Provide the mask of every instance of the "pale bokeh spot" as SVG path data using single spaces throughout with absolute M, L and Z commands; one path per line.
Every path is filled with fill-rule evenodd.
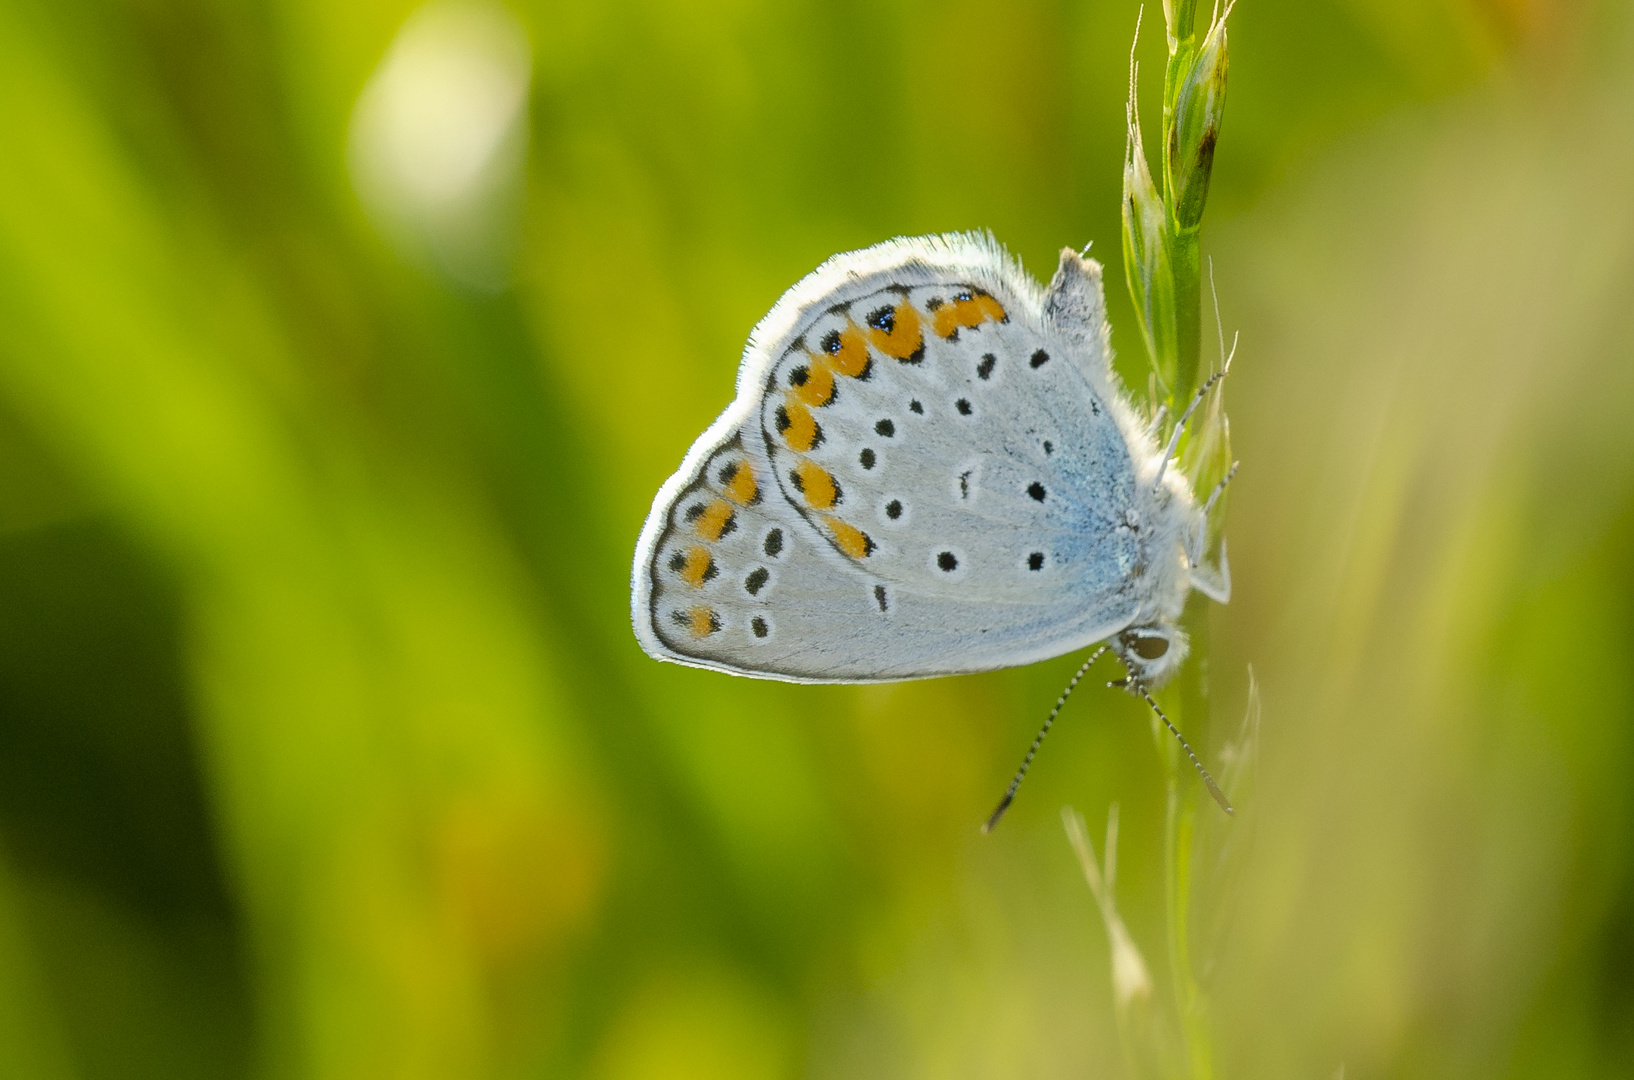
M 500 5 L 472 0 L 437 0 L 419 9 L 403 25 L 357 101 L 350 131 L 349 161 L 356 190 L 370 214 L 409 257 L 428 261 L 461 284 L 482 288 L 500 287 L 507 279 L 521 180 L 525 169 L 531 52 L 522 26 Z

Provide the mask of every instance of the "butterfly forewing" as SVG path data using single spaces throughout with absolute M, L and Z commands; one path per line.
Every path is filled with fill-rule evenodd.
M 825 312 L 785 351 L 768 378 L 761 407 L 761 432 L 780 492 L 820 535 L 862 571 L 931 596 L 1037 603 L 1059 596 L 1076 560 L 1117 540 L 1112 508 L 1129 502 L 1132 477 L 1120 432 L 1071 362 L 1051 354 L 1065 347 L 1034 324 L 1008 315 L 1014 298 L 999 298 L 957 279 L 945 285 L 882 290 Z

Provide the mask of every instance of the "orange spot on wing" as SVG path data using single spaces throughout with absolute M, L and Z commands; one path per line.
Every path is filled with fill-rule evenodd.
M 936 308 L 933 319 L 935 332 L 941 337 L 949 339 L 955 337 L 959 329 L 976 327 L 989 320 L 1002 322 L 1008 319 L 1007 313 L 1001 304 L 989 294 L 974 291 L 962 298 L 957 298 Z
M 820 466 L 810 461 L 802 461 L 795 467 L 794 474 L 797 488 L 802 492 L 808 504 L 818 509 L 827 509 L 835 505 L 839 497 L 839 489 L 834 477 Z
M 1006 309 L 991 295 L 984 293 L 977 293 L 973 301 L 985 317 L 1001 322 L 1008 322 L 1008 315 Z
M 734 515 L 731 505 L 723 499 L 716 499 L 706 507 L 704 511 L 695 520 L 694 527 L 699 536 L 710 542 L 716 542 L 731 526 Z
M 715 569 L 713 560 L 708 550 L 702 546 L 693 546 L 685 553 L 683 562 L 678 571 L 681 578 L 691 586 L 700 587 L 715 574 Z
M 808 405 L 819 407 L 828 405 L 834 396 L 834 371 L 819 358 L 815 358 L 807 367 L 806 381 L 802 384 L 791 388 L 789 392 L 794 398 Z
M 904 299 L 895 308 L 892 314 L 892 325 L 889 333 L 871 325 L 868 332 L 875 346 L 887 355 L 899 360 L 910 359 L 923 349 L 923 333 L 920 316 L 914 307 Z
M 844 522 L 830 517 L 826 522 L 833 534 L 837 545 L 843 553 L 855 559 L 865 558 L 873 552 L 875 545 L 866 533 Z
M 690 609 L 687 615 L 688 627 L 694 636 L 702 638 L 719 630 L 721 625 L 719 617 L 712 609 L 704 605 L 699 605 Z
M 855 324 L 848 322 L 844 329 L 825 336 L 821 344 L 829 364 L 841 374 L 854 378 L 860 376 L 868 368 L 869 358 L 866 340 L 861 330 Z
M 818 425 L 809 410 L 804 405 L 789 399 L 778 415 L 778 425 L 783 439 L 790 448 L 798 452 L 809 452 L 816 444 L 818 437 Z
M 724 485 L 725 495 L 740 505 L 750 505 L 758 496 L 758 488 L 754 474 L 747 462 L 736 462 L 730 478 Z

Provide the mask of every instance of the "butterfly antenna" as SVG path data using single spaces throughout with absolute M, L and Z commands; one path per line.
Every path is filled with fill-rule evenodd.
M 1128 689 L 1142 697 L 1177 740 L 1198 773 L 1210 794 L 1228 815 L 1234 815 L 1234 808 L 1195 753 L 1186 739 L 1165 714 L 1143 684 L 1131 678 L 1107 684 Z
M 1009 807 L 1041 744 L 1064 705 L 1088 670 L 1100 656 L 1110 647 L 1103 644 L 1093 652 L 1077 671 L 1061 694 L 1032 743 L 1001 801 L 982 827 L 983 834 L 993 830 Z

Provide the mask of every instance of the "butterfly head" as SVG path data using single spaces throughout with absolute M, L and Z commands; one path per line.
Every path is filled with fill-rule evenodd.
M 1186 633 L 1178 626 L 1167 620 L 1160 620 L 1148 624 L 1128 627 L 1118 633 L 1111 641 L 1112 649 L 1134 680 L 1149 687 L 1159 687 L 1177 671 L 1188 653 L 1189 643 Z

